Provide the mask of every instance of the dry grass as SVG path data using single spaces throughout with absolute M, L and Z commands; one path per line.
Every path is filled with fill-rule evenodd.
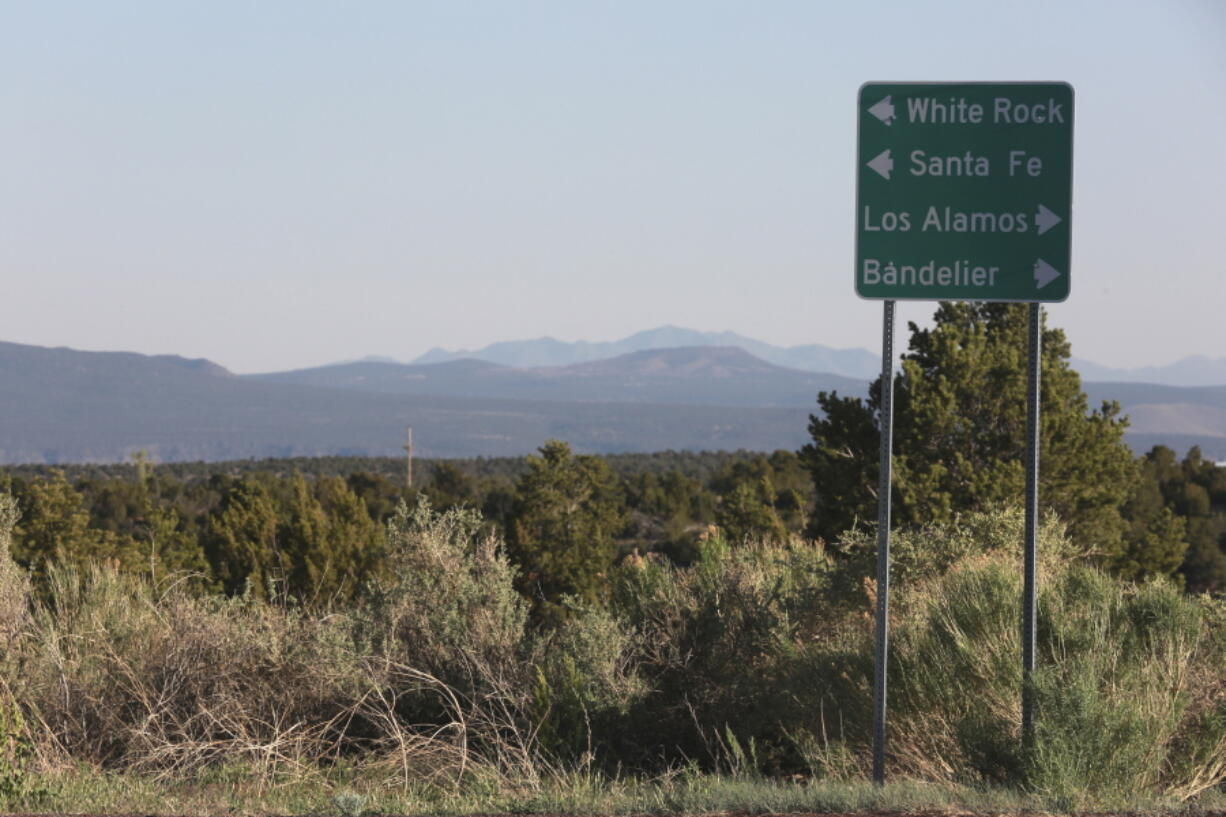
M 517 660 L 525 633 L 523 609 L 513 607 L 500 619 L 488 602 L 492 594 L 514 605 L 509 565 L 485 542 L 473 542 L 467 517 L 425 514 L 402 530 L 399 580 L 379 589 L 370 608 L 316 615 L 251 599 L 199 598 L 187 591 L 188 582 L 171 582 L 160 588 L 104 564 L 83 572 L 60 567 L 50 571 L 48 601 L 39 604 L 5 550 L 0 555 L 0 629 L 8 642 L 1 680 L 37 727 L 31 731 L 44 769 L 66 769 L 78 764 L 169 781 L 236 764 L 262 780 L 310 778 L 357 757 L 403 789 L 426 782 L 456 786 L 473 774 L 492 775 L 500 784 L 540 788 L 543 762 L 525 708 L 529 700 Z M 430 630 L 431 614 L 443 625 Z

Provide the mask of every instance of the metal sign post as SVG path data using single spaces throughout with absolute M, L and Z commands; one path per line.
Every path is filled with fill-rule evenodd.
M 884 303 L 880 416 L 880 464 L 878 498 L 878 524 L 876 578 L 875 667 L 874 683 L 873 778 L 878 785 L 884 784 L 885 764 L 889 594 L 889 559 L 891 499 L 893 393 L 893 347 L 895 302 L 887 299 Z
M 1041 433 L 1041 409 L 1042 305 L 1032 302 L 1029 306 L 1029 365 L 1027 399 L 1027 429 L 1025 462 L 1026 474 L 1023 610 L 1023 645 L 1022 733 L 1024 746 L 1033 747 L 1035 718 L 1034 675 L 1036 660 L 1037 533 L 1039 468 Z

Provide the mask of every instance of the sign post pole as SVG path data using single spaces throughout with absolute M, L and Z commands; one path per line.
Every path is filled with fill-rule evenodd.
M 878 528 L 877 543 L 874 700 L 873 753 L 873 780 L 878 785 L 883 785 L 885 777 L 885 765 L 889 592 L 889 549 L 890 541 L 893 392 L 893 350 L 895 301 L 885 299 L 883 318 L 882 366 L 880 408 L 880 463 L 878 497 Z
M 1022 729 L 1023 745 L 1028 748 L 1033 747 L 1036 710 L 1034 683 L 1036 659 L 1037 540 L 1038 490 L 1041 431 L 1041 409 L 1042 305 L 1033 301 L 1029 306 L 1029 367 L 1027 397 L 1027 430 L 1025 459 L 1026 477 L 1024 544 L 1024 571 L 1022 641 L 1023 653 Z

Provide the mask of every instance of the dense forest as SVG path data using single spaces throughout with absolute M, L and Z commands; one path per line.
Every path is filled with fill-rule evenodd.
M 294 596 L 322 599 L 351 596 L 383 570 L 383 528 L 401 501 L 413 508 L 422 498 L 438 511 L 461 507 L 479 510 L 490 527 L 506 533 L 551 513 L 545 483 L 573 483 L 576 490 L 595 490 L 582 513 L 602 520 L 591 532 L 614 561 L 634 552 L 662 552 L 683 564 L 709 526 L 718 524 L 734 538 L 767 535 L 778 539 L 804 530 L 814 489 L 794 452 L 666 452 L 650 455 L 576 456 L 562 443 L 550 442 L 539 457 L 465 460 L 415 461 L 413 486 L 407 487 L 405 460 L 332 458 L 152 465 L 141 459 L 129 465 L 52 467 L 19 465 L 0 470 L 0 493 L 13 493 L 21 511 L 12 551 L 17 563 L 41 576 L 51 561 L 79 564 L 110 560 L 125 570 L 150 575 L 190 571 L 199 590 L 264 595 L 274 586 Z
M 402 501 L 412 508 L 423 497 L 434 509 L 471 508 L 512 543 L 516 526 L 537 525 L 554 510 L 550 490 L 570 484 L 586 491 L 583 514 L 595 522 L 586 535 L 603 542 L 590 556 L 611 564 L 632 554 L 661 553 L 679 565 L 689 564 L 697 544 L 715 525 L 731 540 L 820 536 L 825 532 L 814 518 L 817 489 L 804 452 L 668 452 L 604 456 L 574 455 L 563 443 L 551 442 L 535 457 L 415 461 L 413 486 L 407 487 L 405 460 L 340 457 L 153 465 L 140 459 L 128 465 L 12 466 L 0 469 L 0 493 L 12 493 L 21 511 L 12 553 L 18 564 L 41 576 L 50 561 L 84 564 L 106 559 L 133 573 L 155 576 L 190 570 L 200 591 L 265 594 L 272 585 L 292 595 L 323 599 L 350 597 L 383 569 L 383 527 Z M 1161 513 L 1178 534 L 1173 558 L 1170 549 L 1102 561 L 1110 568 L 1133 576 L 1172 575 L 1191 591 L 1226 591 L 1226 470 L 1191 450 L 1182 459 L 1166 447 L 1156 447 L 1137 461 L 1140 480 L 1122 508 L 1129 525 Z M 874 519 L 867 504 L 860 517 L 839 517 L 844 528 Z M 593 575 L 606 565 L 592 563 Z

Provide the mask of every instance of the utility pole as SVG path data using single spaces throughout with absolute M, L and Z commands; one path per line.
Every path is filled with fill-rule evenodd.
M 403 447 L 406 452 L 407 457 L 406 482 L 406 488 L 411 490 L 413 479 L 413 438 L 412 427 L 407 427 L 407 443 Z

